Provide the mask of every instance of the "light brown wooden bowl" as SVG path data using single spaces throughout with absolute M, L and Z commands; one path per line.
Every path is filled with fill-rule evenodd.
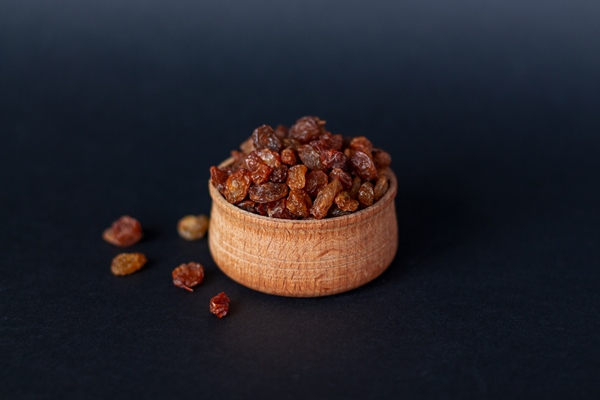
M 245 211 L 227 202 L 214 186 L 209 182 L 210 195 L 213 199 L 208 237 L 210 250 L 214 261 L 224 273 L 238 283 L 261 292 L 290 297 L 319 297 L 344 292 L 366 284 L 378 276 L 390 265 L 397 251 L 398 237 L 394 199 L 397 192 L 397 181 L 392 171 L 388 169 L 389 189 L 383 198 L 370 207 L 349 215 L 319 220 L 284 220 L 261 216 Z M 220 165 L 228 165 L 232 160 L 227 160 Z

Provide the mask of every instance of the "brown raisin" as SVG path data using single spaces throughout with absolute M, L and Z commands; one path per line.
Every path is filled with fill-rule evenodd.
M 378 201 L 384 196 L 388 189 L 389 184 L 388 181 L 387 177 L 383 174 L 381 174 L 378 179 L 374 187 L 374 202 Z
M 329 181 L 333 181 L 334 179 L 338 179 L 343 186 L 346 191 L 352 187 L 353 180 L 352 176 L 348 173 L 339 168 L 333 168 L 329 174 Z
M 344 148 L 343 152 L 349 160 L 354 155 L 355 151 L 355 150 L 348 148 Z
M 341 151 L 343 146 L 343 136 L 339 134 L 332 135 L 331 133 L 327 132 L 326 133 L 321 135 L 319 139 L 324 142 L 326 146 L 330 149 Z
M 262 125 L 254 130 L 252 134 L 253 145 L 257 150 L 266 148 L 276 152 L 280 151 L 282 147 L 282 144 L 280 139 L 275 133 L 273 129 L 268 125 Z
M 200 239 L 204 237 L 208 229 L 209 223 L 209 218 L 205 215 L 188 215 L 179 220 L 177 227 L 178 234 L 182 238 L 189 241 L 196 240 Z
M 372 152 L 373 158 L 374 163 L 377 169 L 384 169 L 388 167 L 391 163 L 392 159 L 390 154 L 383 150 L 378 148 L 373 148 Z
M 312 206 L 312 201 L 310 197 L 307 193 L 302 190 L 296 189 L 291 189 L 287 199 L 286 206 L 292 215 L 298 218 L 307 218 L 310 214 L 310 209 Z
M 287 185 L 292 189 L 304 189 L 306 182 L 306 173 L 308 169 L 305 165 L 299 164 L 300 165 L 295 165 L 289 168 L 288 173 L 287 181 Z
M 172 272 L 172 277 L 174 285 L 180 287 L 189 291 L 194 292 L 191 288 L 198 285 L 203 281 L 204 277 L 204 267 L 200 263 L 194 262 L 190 262 L 186 264 L 182 264 L 176 268 Z
M 286 182 L 286 181 L 288 174 L 288 168 L 287 166 L 283 164 L 278 167 L 274 168 L 269 178 L 269 180 L 273 182 L 280 183 Z
M 268 203 L 255 203 L 255 210 L 258 214 L 262 216 L 266 216 L 268 212 Z
M 347 170 L 348 168 L 348 160 L 346 156 L 341 152 L 333 149 L 330 149 L 325 151 L 320 154 L 320 159 L 323 166 L 328 169 L 331 168 L 337 168 Z
M 327 216 L 327 212 L 333 203 L 335 196 L 343 189 L 342 184 L 336 179 L 324 187 L 319 192 L 316 198 L 310 211 L 311 215 L 318 219 L 321 219 Z
M 286 198 L 281 199 L 267 204 L 267 214 L 269 217 L 283 219 L 292 219 L 293 217 L 289 210 L 287 209 L 286 204 Z
M 258 156 L 259 160 L 263 163 L 274 169 L 281 165 L 281 160 L 280 156 L 278 152 L 267 149 L 261 149 L 254 152 Z
M 361 181 L 360 177 L 354 177 L 353 179 L 352 186 L 350 190 L 350 195 L 352 199 L 357 199 L 360 187 L 362 183 L 362 179 Z
M 143 236 L 141 225 L 135 218 L 125 215 L 112 223 L 111 227 L 104 230 L 102 237 L 105 241 L 119 247 L 128 247 L 140 241 Z
M 280 183 L 268 182 L 260 185 L 252 186 L 249 190 L 249 195 L 250 199 L 258 203 L 269 203 L 280 199 L 287 196 L 288 192 L 288 186 L 284 183 Z
M 274 132 L 277 137 L 281 139 L 287 138 L 289 130 L 287 126 L 281 124 L 277 126 Z
M 336 195 L 334 201 L 340 210 L 345 211 L 353 212 L 357 210 L 359 205 L 358 201 L 352 199 L 347 191 L 342 191 Z
M 210 168 L 211 182 L 215 188 L 217 188 L 222 195 L 225 187 L 225 184 L 228 178 L 232 173 L 231 169 L 225 168 L 220 168 L 215 166 L 211 166 Z
M 243 168 L 247 169 L 246 160 L 247 155 L 242 152 L 236 150 L 232 150 L 231 152 L 231 156 L 233 160 L 231 167 L 234 171 L 238 169 Z
M 226 292 L 222 292 L 217 295 L 211 298 L 210 303 L 209 309 L 211 313 L 215 314 L 219 318 L 223 318 L 228 314 L 230 306 L 230 300 L 225 293 Z
M 322 171 L 318 170 L 316 171 L 312 171 L 306 175 L 306 183 L 304 189 L 311 197 L 315 197 L 320 190 L 329 182 L 327 174 Z
M 302 145 L 298 147 L 298 153 L 299 157 L 305 166 L 312 170 L 321 170 L 325 169 L 321 161 L 319 152 L 312 146 L 308 145 Z
M 144 254 L 140 253 L 121 253 L 115 257 L 112 261 L 111 266 L 111 271 L 114 275 L 118 276 L 122 276 L 131 274 L 137 271 L 143 267 L 146 263 L 147 259 Z
M 257 213 L 256 209 L 255 208 L 256 204 L 254 201 L 247 199 L 235 205 L 238 207 L 246 211 L 253 213 Z
M 363 136 L 358 136 L 360 137 L 354 137 L 351 141 L 349 145 L 350 148 L 356 151 L 361 151 L 366 154 L 371 158 L 371 152 L 373 148 L 373 146 L 369 139 Z
M 294 150 L 290 148 L 285 148 L 287 149 L 282 150 L 280 155 L 282 163 L 287 164 L 285 165 L 291 166 L 295 165 L 297 162 L 297 158 Z
M 365 153 L 361 151 L 356 151 L 351 158 L 350 162 L 356 174 L 364 180 L 373 180 L 377 178 L 377 170 L 374 164 L 372 159 Z
M 249 170 L 241 169 L 236 171 L 230 175 L 225 184 L 224 195 L 227 201 L 233 204 L 241 202 L 246 196 L 252 182 Z
M 283 146 L 286 148 L 294 149 L 294 150 L 298 148 L 301 144 L 298 140 L 291 138 L 287 137 L 289 138 L 286 138 L 282 139 Z
M 255 165 L 253 169 L 250 170 L 250 175 L 253 183 L 257 184 L 261 184 L 269 180 L 272 173 L 273 169 L 266 165 L 261 163 Z
M 359 189 L 358 194 L 358 199 L 361 204 L 365 206 L 370 206 L 373 204 L 374 200 L 374 189 L 372 183 L 367 181 L 368 182 L 363 182 Z
M 351 214 L 353 212 L 345 211 L 344 211 L 338 208 L 336 204 L 333 204 L 331 208 L 329 210 L 327 216 L 330 217 L 335 217 L 347 215 Z
M 322 132 L 322 126 L 326 123 L 317 117 L 306 116 L 301 118 L 290 128 L 289 135 L 292 138 L 297 140 L 301 143 L 307 143 L 319 137 Z

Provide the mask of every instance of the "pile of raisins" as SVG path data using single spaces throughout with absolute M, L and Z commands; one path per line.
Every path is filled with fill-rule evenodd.
M 386 193 L 389 183 L 384 171 L 391 163 L 390 154 L 375 146 L 365 137 L 346 137 L 328 132 L 325 127 L 325 121 L 308 116 L 299 119 L 290 129 L 280 124 L 275 130 L 266 124 L 254 130 L 251 137 L 240 146 L 240 151 L 232 151 L 233 164 L 220 168 L 213 165 L 210 169 L 211 181 L 227 201 L 247 211 L 264 216 L 283 219 L 317 219 L 346 215 L 374 204 Z

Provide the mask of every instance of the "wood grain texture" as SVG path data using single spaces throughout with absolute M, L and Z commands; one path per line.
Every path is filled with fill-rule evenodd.
M 397 191 L 397 182 L 394 173 L 388 169 L 387 173 L 390 183 L 389 189 L 382 199 L 370 207 L 350 215 L 320 220 L 283 220 L 260 216 L 242 210 L 227 202 L 218 191 L 209 183 L 210 194 L 213 200 L 209 230 L 209 245 L 214 261 L 225 274 L 242 285 L 265 293 L 294 297 L 319 297 L 344 292 L 360 286 L 376 278 L 390 265 L 397 251 L 398 238 L 394 199 Z

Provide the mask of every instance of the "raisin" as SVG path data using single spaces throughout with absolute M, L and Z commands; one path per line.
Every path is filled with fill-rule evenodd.
M 383 174 L 381 174 L 378 179 L 374 187 L 374 202 L 378 201 L 384 196 L 388 189 L 389 184 L 388 181 L 387 177 Z
M 377 170 L 374 164 L 372 159 L 365 153 L 361 151 L 356 151 L 352 157 L 351 156 L 350 162 L 356 174 L 364 180 L 368 181 L 373 180 L 377 178 Z
M 125 215 L 112 223 L 111 227 L 104 230 L 102 237 L 105 241 L 119 247 L 128 247 L 140 241 L 143 236 L 141 225 L 135 218 Z
M 131 274 L 137 271 L 143 267 L 146 263 L 147 259 L 144 254 L 140 253 L 121 253 L 115 257 L 112 261 L 111 267 L 111 271 L 114 275 L 118 276 L 122 276 Z
M 233 158 L 233 162 L 231 166 L 234 170 L 236 170 L 242 168 L 243 168 L 247 169 L 246 160 L 247 155 L 241 152 L 236 150 L 232 150 L 231 153 L 231 157 Z
M 366 154 L 371 158 L 371 152 L 373 148 L 373 146 L 369 139 L 363 136 L 358 136 L 360 137 L 354 137 L 351 141 L 349 145 L 350 148 L 356 151 L 361 151 Z
M 350 191 L 350 195 L 352 199 L 357 199 L 359 190 L 362 183 L 362 180 L 358 177 L 354 177 Z
M 256 184 L 261 184 L 269 180 L 272 173 L 273 169 L 266 165 L 259 162 L 254 168 L 250 170 L 250 174 L 252 181 Z
M 278 167 L 274 168 L 269 178 L 271 182 L 280 183 L 286 182 L 286 181 L 288 174 L 288 168 L 287 166 L 282 164 Z
M 226 168 L 219 168 L 215 166 L 211 166 L 210 168 L 211 182 L 216 189 L 223 194 L 226 182 L 228 178 L 231 174 L 231 170 Z
M 268 212 L 268 203 L 255 203 L 255 210 L 258 214 L 262 216 L 266 216 Z
M 345 211 L 344 211 L 338 208 L 336 204 L 333 204 L 331 208 L 329 210 L 327 216 L 330 217 L 335 217 L 347 215 L 351 214 L 353 212 Z
M 362 184 L 359 189 L 358 194 L 358 199 L 361 204 L 365 206 L 370 206 L 373 204 L 374 200 L 374 191 L 372 183 L 367 181 L 367 182 L 362 183 Z
M 225 184 L 224 195 L 227 201 L 233 204 L 241 202 L 246 196 L 252 182 L 249 170 L 241 169 L 236 171 L 230 175 Z
M 253 139 L 254 138 L 250 137 L 240 145 L 240 148 L 245 155 L 247 155 L 251 153 L 252 151 L 256 150 L 253 143 Z
M 288 195 L 288 186 L 284 183 L 278 183 L 268 182 L 258 185 L 252 186 L 249 190 L 249 195 L 250 199 L 258 203 L 269 203 L 280 199 Z
M 292 189 L 304 189 L 306 182 L 306 173 L 308 169 L 305 165 L 299 164 L 301 165 L 295 165 L 288 169 L 287 185 Z
M 296 149 L 302 144 L 297 140 L 289 137 L 287 138 L 282 139 L 283 146 L 286 148 L 295 149 Z
M 310 212 L 316 219 L 321 219 L 327 216 L 327 212 L 333 203 L 335 196 L 343 189 L 342 184 L 336 179 L 324 187 L 319 192 L 314 202 Z
M 204 267 L 200 263 L 194 262 L 190 262 L 186 264 L 182 264 L 176 268 L 172 272 L 172 276 L 174 285 L 180 287 L 191 292 L 194 290 L 190 288 L 199 285 L 203 281 L 204 277 Z
M 321 135 L 319 138 L 329 149 L 333 149 L 336 150 L 341 151 L 343 147 L 343 136 L 339 134 L 332 135 L 331 133 L 327 132 L 326 133 Z
M 254 148 L 258 150 L 267 148 L 268 149 L 276 152 L 280 151 L 283 146 L 279 137 L 275 133 L 273 129 L 268 125 L 263 125 L 253 130 L 252 137 Z
M 348 168 L 348 160 L 346 156 L 341 152 L 333 149 L 330 149 L 325 151 L 320 154 L 320 159 L 323 166 L 328 169 L 331 168 L 337 168 L 347 170 Z
M 205 215 L 188 215 L 179 220 L 177 227 L 178 234 L 182 238 L 189 241 L 196 240 L 200 239 L 204 237 L 208 229 L 209 223 L 209 218 Z
M 344 148 L 343 152 L 349 160 L 354 155 L 355 151 L 352 149 L 348 148 Z
M 353 183 L 353 179 L 351 175 L 348 173 L 339 168 L 333 168 L 329 174 L 329 181 L 333 181 L 334 179 L 338 179 L 343 186 L 345 190 L 347 190 L 351 188 Z
M 210 303 L 209 309 L 211 313 L 215 314 L 219 318 L 223 318 L 228 314 L 230 306 L 230 300 L 225 293 L 226 292 L 222 292 L 217 295 L 211 298 Z
M 312 171 L 306 175 L 306 183 L 304 189 L 311 197 L 315 197 L 320 190 L 326 185 L 328 184 L 328 178 L 324 171 L 316 170 L 318 171 Z
M 301 118 L 290 128 L 289 135 L 292 138 L 297 140 L 301 143 L 307 143 L 319 137 L 322 132 L 322 127 L 326 122 L 321 120 L 317 117 L 313 117 L 307 116 Z
M 385 151 L 381 149 L 377 148 L 373 148 L 372 152 L 373 158 L 374 163 L 377 169 L 384 169 L 388 167 L 391 163 L 391 155 Z
M 358 201 L 352 199 L 347 191 L 342 191 L 335 197 L 334 201 L 340 210 L 345 211 L 353 212 L 357 210 L 359 205 Z
M 278 138 L 282 139 L 287 138 L 289 130 L 287 126 L 281 124 L 277 126 L 274 132 L 274 133 Z
M 287 149 L 282 150 L 280 155 L 282 163 L 291 166 L 295 165 L 297 162 L 297 158 L 294 150 L 290 148 L 285 148 Z
M 267 204 L 267 214 L 269 217 L 283 219 L 292 219 L 293 217 L 289 210 L 287 209 L 286 204 L 286 200 L 287 199 L 283 198 L 279 200 L 274 202 L 272 202 Z
M 291 189 L 287 199 L 286 206 L 292 215 L 298 218 L 307 218 L 310 214 L 310 209 L 312 206 L 312 201 L 310 197 L 307 193 L 302 190 L 296 189 Z
M 254 152 L 257 157 L 258 157 L 261 162 L 265 164 L 274 169 L 281 165 L 281 159 L 279 154 L 275 151 L 268 149 L 261 149 Z
M 238 207 L 246 211 L 253 213 L 257 213 L 256 208 L 255 210 L 256 204 L 254 201 L 247 199 L 235 205 Z
M 298 147 L 298 153 L 299 157 L 305 166 L 312 170 L 323 170 L 324 166 L 322 165 L 319 152 L 312 146 L 308 145 L 302 145 Z

